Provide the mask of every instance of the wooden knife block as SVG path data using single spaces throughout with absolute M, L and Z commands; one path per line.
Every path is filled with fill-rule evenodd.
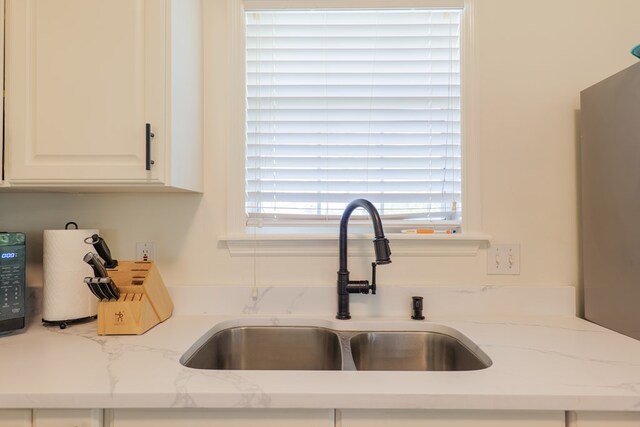
M 137 335 L 142 334 L 153 327 L 171 316 L 173 309 L 173 304 L 157 268 L 153 262 L 120 261 L 118 266 L 113 269 L 108 269 L 108 273 L 120 292 L 119 300 L 103 301 L 98 302 L 97 331 L 98 335 Z

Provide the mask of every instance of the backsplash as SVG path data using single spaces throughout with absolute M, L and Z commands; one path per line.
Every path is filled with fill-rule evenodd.
M 505 286 L 455 286 L 423 287 L 397 286 L 387 288 L 379 287 L 376 295 L 351 294 L 351 313 L 353 317 L 367 317 L 388 316 L 409 318 L 411 314 L 411 296 L 420 296 L 424 297 L 424 314 L 427 320 L 432 316 L 503 315 L 530 315 L 575 316 L 575 289 L 569 286 L 537 287 Z M 174 303 L 175 313 L 179 315 L 262 315 L 335 316 L 337 307 L 337 293 L 335 287 L 272 287 L 256 288 L 243 286 L 235 287 L 178 287 L 168 288 Z

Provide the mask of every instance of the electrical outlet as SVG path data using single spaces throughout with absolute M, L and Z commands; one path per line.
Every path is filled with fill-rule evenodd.
M 488 248 L 487 255 L 487 273 L 491 275 L 520 275 L 520 246 L 517 244 L 505 244 L 503 245 L 492 245 Z
M 136 245 L 136 261 L 153 261 L 155 258 L 155 246 L 153 242 L 137 242 Z

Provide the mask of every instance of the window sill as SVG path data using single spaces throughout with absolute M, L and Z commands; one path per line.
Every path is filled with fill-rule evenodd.
M 258 234 L 239 233 L 220 236 L 219 240 L 225 242 L 231 256 L 338 256 L 338 233 L 308 234 Z M 389 233 L 385 235 L 389 239 L 393 256 L 475 256 L 483 243 L 490 241 L 490 236 L 482 233 L 463 233 L 451 235 L 422 235 L 395 233 Z M 350 256 L 374 256 L 371 233 L 349 233 L 348 248 Z

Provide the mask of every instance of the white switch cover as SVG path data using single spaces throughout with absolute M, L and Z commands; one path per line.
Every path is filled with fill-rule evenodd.
M 516 244 L 504 244 L 502 245 L 492 245 L 488 248 L 487 255 L 487 273 L 491 275 L 520 275 L 520 245 Z

